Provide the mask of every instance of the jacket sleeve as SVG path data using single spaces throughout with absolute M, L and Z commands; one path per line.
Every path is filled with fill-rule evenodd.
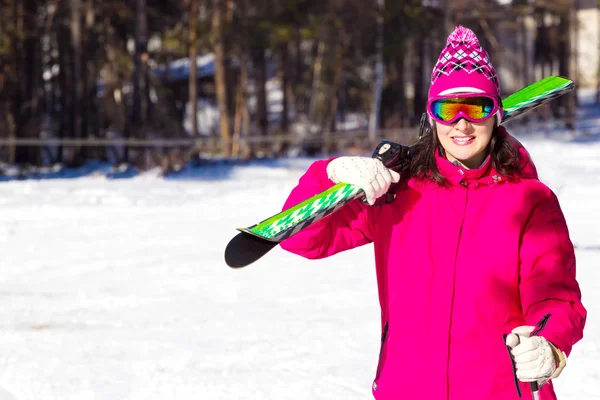
M 339 210 L 307 227 L 281 243 L 283 249 L 310 259 L 324 258 L 334 254 L 372 242 L 372 208 L 355 199 Z M 334 182 L 328 178 L 326 168 L 331 159 L 318 161 L 312 164 L 304 175 L 300 178 L 299 183 L 292 191 L 284 205 L 283 210 L 287 209 L 333 186 Z
M 570 239 L 567 226 L 557 198 L 548 188 L 547 195 L 536 204 L 524 229 L 520 251 L 520 288 L 521 302 L 527 325 L 537 325 L 546 315 L 550 315 L 539 334 L 544 337 L 569 356 L 573 345 L 582 338 L 586 317 L 586 311 L 581 302 L 581 293 L 576 277 L 576 263 L 573 244 Z

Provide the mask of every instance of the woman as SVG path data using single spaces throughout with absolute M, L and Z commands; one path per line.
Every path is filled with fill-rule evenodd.
M 525 399 L 532 397 L 529 382 L 536 382 L 540 388 L 538 394 L 542 400 L 556 399 L 551 380 L 557 378 L 573 345 L 582 338 L 586 315 L 575 274 L 575 255 L 564 218 L 555 194 L 537 179 L 537 173 L 525 149 L 500 126 L 502 111 L 496 72 L 472 31 L 459 26 L 449 37 L 432 74 L 427 111 L 433 128 L 417 144 L 410 166 L 402 178 L 374 158 L 344 157 L 315 162 L 301 179 L 284 206 L 289 207 L 339 182 L 355 184 L 366 192 L 368 205 L 357 201 L 282 242 L 284 249 L 308 258 L 322 258 L 369 243 L 374 243 L 382 326 L 382 347 L 373 385 L 373 396 L 378 400 L 417 399 L 517 399 L 519 389 Z M 390 190 L 396 194 L 393 203 L 372 207 L 375 200 Z

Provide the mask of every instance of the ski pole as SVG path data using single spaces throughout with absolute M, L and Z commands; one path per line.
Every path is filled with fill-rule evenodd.
M 528 338 L 532 336 L 537 336 L 542 329 L 544 328 L 548 321 L 550 314 L 546 314 L 533 328 L 531 327 L 525 326 L 520 330 L 513 331 L 519 338 L 519 342 L 521 338 Z M 530 387 L 532 394 L 532 400 L 540 400 L 539 389 L 538 381 L 530 382 Z
M 536 324 L 535 329 L 527 336 L 537 336 L 542 329 L 544 328 L 547 323 L 549 318 L 550 318 L 550 314 L 547 314 Z M 533 381 L 535 382 L 530 382 L 530 387 L 532 392 L 532 396 L 533 400 L 540 400 L 539 389 L 539 387 L 537 381 Z
M 530 382 L 530 386 L 532 394 L 532 399 L 535 400 L 540 400 L 538 383 L 536 382 Z
M 519 344 L 522 338 L 528 338 L 533 335 L 537 333 L 535 327 L 523 326 L 521 330 L 513 330 L 513 333 L 519 337 Z M 533 381 L 535 382 L 530 382 L 530 387 L 532 394 L 532 400 L 540 400 L 539 395 L 539 387 L 537 381 Z

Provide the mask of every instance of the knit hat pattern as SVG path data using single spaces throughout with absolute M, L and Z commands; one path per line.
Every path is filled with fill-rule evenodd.
M 429 94 L 429 98 L 457 92 L 472 93 L 482 93 L 500 98 L 499 83 L 497 73 L 489 59 L 488 53 L 482 47 L 473 31 L 462 26 L 458 26 L 447 38 L 446 46 L 442 51 L 432 73 Z

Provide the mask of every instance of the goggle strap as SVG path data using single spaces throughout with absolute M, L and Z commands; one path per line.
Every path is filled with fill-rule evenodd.
M 496 124 L 495 126 L 497 127 L 501 124 L 502 120 L 503 110 L 500 106 L 497 111 L 495 116 Z

